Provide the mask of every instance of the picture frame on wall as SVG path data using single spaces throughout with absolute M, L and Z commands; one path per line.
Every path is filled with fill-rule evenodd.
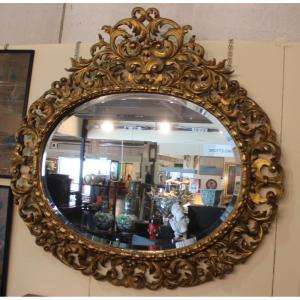
M 10 187 L 0 185 L 0 296 L 5 296 L 6 294 L 7 279 L 8 271 L 9 248 L 11 231 L 12 217 L 13 202 L 12 193 Z
M 0 50 L 0 113 L 1 117 L 0 128 L 0 177 L 5 178 L 10 178 L 10 171 L 9 173 L 11 151 L 14 149 L 15 143 L 15 134 L 21 124 L 22 120 L 26 114 L 28 102 L 29 93 L 32 71 L 34 55 L 34 50 Z

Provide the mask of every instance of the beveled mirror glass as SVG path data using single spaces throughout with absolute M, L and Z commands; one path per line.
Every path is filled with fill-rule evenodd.
M 45 150 L 42 171 L 46 191 L 62 218 L 86 237 L 95 241 L 126 249 L 157 250 L 180 248 L 194 243 L 208 235 L 227 219 L 236 202 L 240 185 L 240 159 L 236 145 L 224 126 L 213 116 L 201 107 L 181 99 L 164 95 L 140 93 L 125 93 L 117 95 L 104 96 L 78 107 L 71 116 L 64 119 L 56 128 L 48 142 Z
M 90 58 L 73 59 L 69 77 L 53 82 L 50 89 L 31 105 L 22 125 L 16 135 L 17 145 L 12 154 L 11 173 L 11 186 L 20 215 L 36 239 L 36 243 L 67 265 L 99 280 L 106 280 L 117 286 L 156 289 L 194 286 L 225 275 L 233 271 L 235 265 L 244 261 L 253 254 L 269 229 L 277 210 L 277 204 L 283 189 L 280 150 L 268 116 L 235 80 L 230 80 L 231 71 L 226 68 L 225 61 L 206 60 L 204 48 L 189 34 L 190 26 L 181 26 L 174 21 L 160 16 L 156 8 L 145 9 L 138 7 L 133 10 L 130 18 L 121 20 L 113 26 L 104 26 L 108 42 L 100 34 L 98 42 L 91 47 Z

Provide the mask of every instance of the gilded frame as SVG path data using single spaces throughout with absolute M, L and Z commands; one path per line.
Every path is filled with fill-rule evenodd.
M 283 191 L 282 170 L 280 163 L 280 149 L 276 141 L 276 133 L 272 130 L 269 118 L 257 104 L 247 96 L 247 91 L 239 86 L 239 82 L 229 80 L 231 72 L 226 69 L 225 60 L 218 63 L 214 60 L 209 61 L 205 60 L 203 47 L 195 42 L 195 36 L 186 41 L 185 37 L 191 26 L 180 26 L 172 20 L 160 17 L 159 11 L 154 8 L 145 9 L 138 7 L 133 9 L 131 18 L 120 20 L 116 25 L 102 27 L 109 35 L 108 43 L 99 34 L 99 41 L 91 47 L 91 58 L 77 60 L 73 59 L 69 77 L 53 82 L 51 88 L 32 104 L 22 125 L 16 135 L 17 144 L 12 156 L 11 172 L 12 176 L 12 190 L 21 216 L 31 232 L 36 238 L 36 243 L 51 253 L 61 261 L 86 275 L 91 275 L 98 280 L 106 280 L 115 285 L 137 288 L 157 289 L 161 287 L 171 288 L 193 286 L 216 278 L 220 278 L 233 271 L 235 265 L 245 261 L 256 249 L 267 232 L 276 213 L 278 200 Z M 42 156 L 48 137 L 57 124 L 75 108 L 84 103 L 99 96 L 129 92 L 142 92 L 175 96 L 202 106 L 222 122 L 235 141 L 241 157 L 241 187 L 238 199 L 232 212 L 226 221 L 208 236 L 194 244 L 183 248 L 161 251 L 136 251 L 116 248 L 96 243 L 87 239 L 63 223 L 52 210 L 43 187 L 41 177 L 41 164 Z

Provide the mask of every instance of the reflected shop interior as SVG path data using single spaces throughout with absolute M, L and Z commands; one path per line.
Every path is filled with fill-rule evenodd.
M 42 171 L 44 188 L 57 215 L 82 235 L 97 242 L 126 249 L 149 250 L 153 251 L 183 247 L 194 243 L 208 235 L 228 218 L 236 202 L 240 186 L 240 159 L 238 150 L 232 138 L 222 124 L 211 114 L 199 106 L 178 98 L 164 95 L 140 93 L 128 93 L 104 96 L 81 105 L 68 117 L 59 124 L 52 134 L 45 149 Z

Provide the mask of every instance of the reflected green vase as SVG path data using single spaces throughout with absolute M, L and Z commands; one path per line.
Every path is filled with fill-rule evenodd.
M 114 220 L 113 216 L 111 214 L 104 212 L 99 211 L 95 213 L 94 218 L 95 223 L 97 228 L 101 229 L 102 230 L 108 230 L 113 227 Z
M 127 232 L 131 232 L 135 230 L 135 226 L 136 224 L 137 218 L 135 215 L 124 213 L 123 213 L 119 215 L 116 220 L 117 226 L 120 231 Z

